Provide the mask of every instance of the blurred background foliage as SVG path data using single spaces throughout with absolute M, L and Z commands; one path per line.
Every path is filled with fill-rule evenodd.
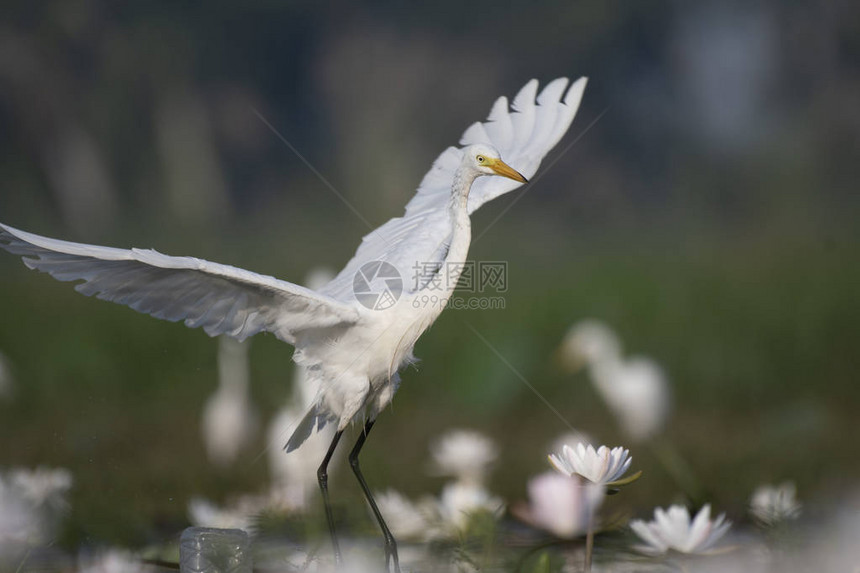
M 613 446 L 623 438 L 584 374 L 566 375 L 553 357 L 569 324 L 586 317 L 603 319 L 619 331 L 627 350 L 656 358 L 671 376 L 675 404 L 666 435 L 693 468 L 716 506 L 739 517 L 753 487 L 763 481 L 795 479 L 804 498 L 828 499 L 860 478 L 860 442 L 856 437 L 860 300 L 858 250 L 860 102 L 860 7 L 851 2 L 542 2 L 326 3 L 277 1 L 118 4 L 91 0 L 5 3 L 0 38 L 0 221 L 32 231 L 73 240 L 200 256 L 299 282 L 317 264 L 340 268 L 369 229 L 328 187 L 337 188 L 374 227 L 399 214 L 433 159 L 502 94 L 513 95 L 528 78 L 590 77 L 580 115 L 537 182 L 482 209 L 473 219 L 475 260 L 506 260 L 510 266 L 505 310 L 448 310 L 418 344 L 419 368 L 406 371 L 402 389 L 364 452 L 366 477 L 378 488 L 393 487 L 414 496 L 439 487 L 440 479 L 427 476 L 427 445 L 439 432 L 461 426 L 483 430 L 500 442 L 502 456 L 490 487 L 510 501 L 524 498 L 526 477 L 545 469 L 549 444 L 567 429 L 472 330 L 476 330 L 575 427 Z M 220 472 L 207 464 L 198 430 L 201 406 L 216 384 L 216 342 L 204 334 L 80 296 L 67 286 L 27 270 L 5 252 L 0 258 L 0 347 L 17 381 L 13 397 L 0 403 L 0 464 L 68 466 L 75 476 L 69 541 L 143 544 L 181 529 L 192 493 L 216 499 L 261 487 L 268 477 L 262 436 L 233 469 Z M 290 396 L 291 349 L 265 334 L 251 345 L 253 399 L 267 417 Z M 646 475 L 623 495 L 643 510 L 675 500 L 679 491 L 646 449 L 633 449 L 634 465 Z M 260 118 L 280 132 L 330 183 L 319 180 Z M 335 479 L 340 503 L 358 500 L 352 479 Z

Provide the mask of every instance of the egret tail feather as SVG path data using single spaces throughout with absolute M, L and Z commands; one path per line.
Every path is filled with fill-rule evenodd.
M 318 406 L 314 405 L 309 410 L 303 418 L 292 434 L 284 448 L 284 450 L 288 453 L 300 447 L 315 430 L 318 431 L 324 427 L 327 421 L 326 417 L 320 414 Z

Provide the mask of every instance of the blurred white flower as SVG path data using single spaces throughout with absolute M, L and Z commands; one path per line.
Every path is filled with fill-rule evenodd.
M 72 486 L 73 481 L 71 473 L 63 468 L 54 469 L 39 467 L 34 470 L 17 468 L 9 472 L 8 479 L 10 485 L 25 499 L 36 506 L 48 506 L 59 509 L 67 506 L 65 496 Z
M 584 365 L 588 366 L 591 380 L 596 390 L 618 420 L 622 430 L 635 442 L 649 439 L 661 430 L 669 413 L 671 400 L 668 382 L 661 368 L 652 360 L 641 357 L 634 357 L 624 360 L 621 353 L 621 343 L 613 331 L 604 323 L 593 320 L 587 320 L 574 325 L 565 337 L 560 350 L 563 361 L 573 371 Z
M 498 458 L 498 448 L 490 438 L 478 432 L 469 430 L 453 430 L 440 437 L 431 447 L 431 452 L 435 474 L 453 476 L 459 480 L 479 483 L 483 483 L 492 464 Z
M 483 486 L 473 482 L 456 481 L 448 483 L 443 489 L 438 502 L 438 512 L 444 527 L 462 530 L 467 526 L 471 515 L 481 512 L 487 512 L 497 517 L 503 513 L 505 505 L 501 499 L 491 495 Z
M 1 352 L 0 354 L 0 399 L 6 399 L 10 397 L 13 391 L 14 384 L 8 360 Z
M 211 501 L 201 498 L 192 498 L 188 505 L 188 518 L 194 526 L 230 529 L 243 529 L 251 535 L 254 531 L 256 507 L 249 507 L 253 504 L 247 504 L 243 507 L 220 507 Z
M 0 561 L 14 557 L 30 547 L 46 543 L 52 539 L 58 527 L 64 511 L 67 507 L 66 495 L 72 484 L 72 478 L 69 470 L 61 469 L 36 468 L 36 470 L 16 469 L 0 476 Z
M 124 550 L 114 549 L 110 549 L 93 554 L 83 554 L 78 557 L 78 562 L 77 573 L 155 573 L 158 569 L 144 563 L 134 554 Z
M 659 508 L 655 509 L 654 520 L 647 522 L 640 520 L 632 520 L 629 527 L 647 544 L 635 546 L 642 552 L 652 554 L 662 554 L 671 549 L 682 553 L 691 554 L 707 552 L 730 528 L 731 522 L 725 520 L 725 514 L 721 514 L 714 520 L 710 520 L 710 505 L 706 503 L 692 521 L 688 509 L 679 505 L 673 505 L 666 510 Z
M 521 506 L 513 510 L 516 516 L 535 527 L 547 531 L 560 538 L 572 538 L 585 533 L 604 497 L 604 488 L 581 480 L 577 476 L 570 477 L 554 472 L 546 472 L 530 479 L 527 486 L 529 499 L 527 506 Z
M 596 451 L 592 445 L 586 445 L 580 442 L 575 449 L 565 445 L 562 449 L 560 455 L 550 454 L 549 459 L 551 463 L 558 471 L 567 476 L 578 474 L 593 483 L 603 485 L 616 481 L 621 478 L 629 468 L 632 460 L 627 449 L 620 447 L 610 448 L 601 445 Z
M 11 548 L 21 544 L 36 544 L 44 541 L 42 518 L 41 512 L 31 503 L 26 500 L 9 484 L 0 475 L 0 556 L 11 553 Z
M 219 387 L 208 399 L 203 408 L 201 423 L 202 436 L 209 461 L 220 467 L 226 467 L 233 463 L 244 448 L 249 445 L 257 431 L 259 423 L 257 414 L 251 404 L 248 387 L 250 378 L 248 360 L 249 341 L 239 342 L 226 336 L 220 336 L 218 343 L 218 371 Z
M 375 493 L 376 502 L 388 525 L 395 537 L 420 541 L 455 538 L 466 529 L 472 516 L 479 513 L 487 513 L 498 519 L 504 511 L 505 505 L 502 500 L 492 495 L 480 484 L 470 481 L 458 481 L 447 483 L 438 498 L 428 496 L 415 503 L 398 492 L 393 490 Z
M 780 522 L 797 518 L 801 511 L 801 505 L 796 499 L 796 488 L 793 483 L 787 482 L 778 486 L 766 485 L 761 486 L 755 490 L 751 498 L 750 511 L 754 518 L 763 525 L 772 526 Z
M 380 511 L 384 516 L 387 524 L 396 538 L 416 540 L 423 540 L 433 537 L 433 499 L 418 503 L 414 503 L 402 494 L 392 489 L 384 492 L 377 492 L 374 496 Z

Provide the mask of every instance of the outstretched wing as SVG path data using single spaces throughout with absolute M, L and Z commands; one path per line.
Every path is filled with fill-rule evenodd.
M 542 160 L 568 130 L 577 112 L 588 78 L 582 77 L 568 87 L 568 78 L 558 78 L 547 84 L 538 95 L 538 80 L 530 80 L 516 95 L 512 104 L 503 96 L 496 100 L 486 121 L 473 123 L 461 136 L 460 145 L 489 144 L 497 148 L 503 160 L 529 179 L 536 173 Z M 454 173 L 462 160 L 462 150 L 451 146 L 438 157 L 422 181 L 416 195 L 407 205 L 406 214 L 419 213 L 448 205 Z M 470 215 L 487 201 L 520 187 L 522 183 L 503 177 L 481 177 L 476 180 L 471 188 L 468 205 Z
M 46 272 L 61 281 L 83 280 L 74 288 L 83 294 L 126 305 L 140 312 L 171 321 L 183 320 L 188 327 L 201 327 L 211 336 L 223 334 L 242 340 L 261 331 L 269 331 L 288 343 L 294 343 L 296 332 L 314 328 L 324 328 L 355 323 L 360 318 L 356 308 L 297 285 L 237 268 L 190 257 L 171 257 L 152 250 L 111 248 L 64 241 L 40 236 L 0 224 L 0 247 L 23 257 L 26 267 Z
M 462 150 L 450 146 L 435 161 L 431 169 L 424 177 L 413 199 L 408 203 L 403 217 L 394 218 L 365 236 L 355 255 L 337 277 L 320 291 L 342 300 L 351 300 L 353 278 L 362 265 L 372 261 L 385 260 L 398 268 L 405 285 L 426 265 L 443 260 L 453 228 L 447 212 L 454 175 L 462 160 Z M 475 123 L 465 131 L 460 141 L 463 146 L 480 143 L 492 145 L 498 149 L 504 161 L 529 179 L 536 173 L 543 157 L 554 147 L 569 128 L 577 112 L 587 81 L 584 76 L 568 87 L 568 78 L 559 78 L 551 82 L 538 94 L 538 80 L 531 80 L 519 92 L 510 106 L 506 97 L 500 97 L 492 107 L 487 121 Z M 480 177 L 474 183 L 470 192 L 468 207 L 470 214 L 487 202 L 522 185 L 517 181 L 500 177 Z

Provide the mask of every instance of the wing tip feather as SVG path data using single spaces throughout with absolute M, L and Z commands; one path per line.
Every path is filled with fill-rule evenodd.
M 516 111 L 521 109 L 525 106 L 534 105 L 537 94 L 538 82 L 537 78 L 532 78 L 522 87 L 516 95 L 511 105 L 512 109 Z
M 537 103 L 540 105 L 551 105 L 559 103 L 562 95 L 565 91 L 569 80 L 567 77 L 563 76 L 552 80 L 545 85 L 537 97 Z
M 582 76 L 570 85 L 564 98 L 564 103 L 569 106 L 573 104 L 575 99 L 577 108 L 583 95 L 589 79 L 587 76 Z

